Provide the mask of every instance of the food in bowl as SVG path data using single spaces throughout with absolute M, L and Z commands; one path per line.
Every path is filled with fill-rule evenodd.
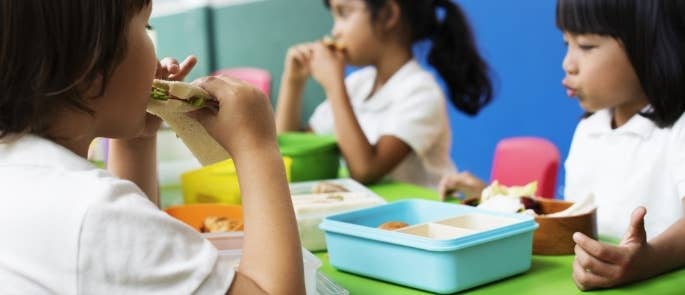
M 238 231 L 242 230 L 242 223 L 240 220 L 225 218 L 227 217 L 213 216 L 207 216 L 200 227 L 200 232 L 204 233 L 223 232 L 227 232 Z
M 400 221 L 389 221 L 384 223 L 383 223 L 377 227 L 380 229 L 389 230 L 395 230 L 403 228 L 409 226 L 408 224 Z
M 535 181 L 523 186 L 514 186 L 508 187 L 500 184 L 495 180 L 492 184 L 485 188 L 482 193 L 480 198 L 472 198 L 464 200 L 463 204 L 490 210 L 508 213 L 523 213 L 535 216 L 542 213 L 538 200 L 534 197 L 537 187 L 537 182 Z

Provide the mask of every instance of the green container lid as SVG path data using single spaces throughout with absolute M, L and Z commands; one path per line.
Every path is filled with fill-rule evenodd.
M 317 135 L 312 133 L 285 133 L 278 136 L 278 143 L 282 155 L 292 159 L 291 174 L 291 180 L 295 182 L 301 181 L 337 178 L 338 174 L 340 153 L 338 148 L 336 139 L 332 136 Z

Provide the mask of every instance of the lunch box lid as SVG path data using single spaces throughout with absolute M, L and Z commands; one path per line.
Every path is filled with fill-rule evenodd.
M 510 214 L 481 209 L 469 206 L 416 199 L 411 199 L 333 215 L 326 217 L 319 227 L 325 231 L 334 233 L 421 249 L 431 251 L 451 251 L 465 248 L 535 230 L 538 226 L 533 217 L 522 214 Z M 394 231 L 390 231 L 377 228 L 376 225 L 367 225 L 359 224 L 370 219 L 377 220 L 384 214 L 395 212 L 405 212 L 409 210 L 420 210 L 421 215 L 430 215 L 429 220 L 423 220 L 417 224 L 434 222 L 470 214 L 476 214 L 510 219 L 513 223 L 503 226 L 449 239 L 435 239 Z M 386 220 L 396 220 L 397 216 L 387 216 Z

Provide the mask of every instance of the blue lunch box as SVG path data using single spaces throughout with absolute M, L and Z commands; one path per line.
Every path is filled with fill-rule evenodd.
M 422 200 L 407 200 L 329 216 L 321 223 L 320 228 L 324 230 L 330 263 L 338 269 L 369 277 L 441 294 L 453 293 L 527 271 L 531 264 L 533 232 L 538 226 L 533 217 L 520 214 L 508 214 L 479 209 L 474 207 Z M 394 230 L 383 230 L 377 226 L 390 221 L 404 222 L 410 226 Z

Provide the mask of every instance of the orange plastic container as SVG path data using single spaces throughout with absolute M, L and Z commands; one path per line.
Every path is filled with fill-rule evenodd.
M 238 205 L 218 204 L 190 204 L 188 205 L 183 205 L 170 207 L 165 210 L 169 215 L 185 223 L 199 231 L 204 219 L 210 216 L 215 216 L 238 220 L 242 223 L 243 221 L 242 207 Z M 239 229 L 242 230 L 242 225 Z

